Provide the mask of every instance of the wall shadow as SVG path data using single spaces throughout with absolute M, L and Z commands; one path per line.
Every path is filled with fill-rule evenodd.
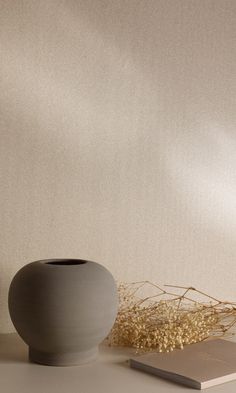
M 0 334 L 0 364 L 11 363 L 28 363 L 28 351 L 27 347 L 21 339 L 16 333 L 11 333 L 9 334 Z

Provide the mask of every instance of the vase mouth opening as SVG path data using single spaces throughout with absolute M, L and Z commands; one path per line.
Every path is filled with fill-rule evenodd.
M 50 260 L 47 262 L 44 263 L 48 265 L 61 266 L 65 266 L 78 265 L 82 265 L 87 263 L 87 261 L 86 260 L 78 259 L 61 259 L 57 260 Z

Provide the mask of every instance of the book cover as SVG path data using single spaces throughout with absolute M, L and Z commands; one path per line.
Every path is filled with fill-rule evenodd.
M 236 343 L 221 339 L 216 339 L 205 341 L 195 344 L 185 346 L 183 350 L 177 349 L 169 353 L 147 353 L 140 355 L 133 356 L 129 361 L 131 367 L 142 370 L 147 372 L 188 386 L 197 389 L 204 389 L 216 385 L 231 381 L 236 379 Z

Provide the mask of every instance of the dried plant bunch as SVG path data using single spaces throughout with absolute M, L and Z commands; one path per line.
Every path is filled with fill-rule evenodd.
M 127 283 L 120 283 L 118 286 L 119 300 L 119 308 L 117 317 L 114 325 L 108 337 L 108 341 L 111 346 L 127 346 L 136 348 L 139 351 L 150 351 L 167 352 L 172 351 L 176 348 L 183 349 L 184 345 L 195 343 L 199 342 L 213 336 L 223 336 L 236 322 L 236 303 L 221 301 L 207 294 L 192 287 L 183 287 L 171 285 L 164 286 L 171 288 L 176 292 L 166 291 L 159 286 L 148 281 L 141 282 Z M 203 297 L 203 301 L 197 300 L 198 297 Z

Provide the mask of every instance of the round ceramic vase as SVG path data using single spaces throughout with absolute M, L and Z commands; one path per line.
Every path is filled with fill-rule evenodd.
M 10 315 L 16 330 L 29 347 L 29 359 L 34 362 L 47 365 L 66 366 L 86 363 L 96 358 L 98 351 L 98 345 L 108 334 L 113 325 L 117 314 L 118 300 L 116 284 L 110 272 L 100 264 L 89 261 L 77 259 L 52 259 L 38 261 L 27 264 L 17 272 L 10 285 L 8 302 Z

